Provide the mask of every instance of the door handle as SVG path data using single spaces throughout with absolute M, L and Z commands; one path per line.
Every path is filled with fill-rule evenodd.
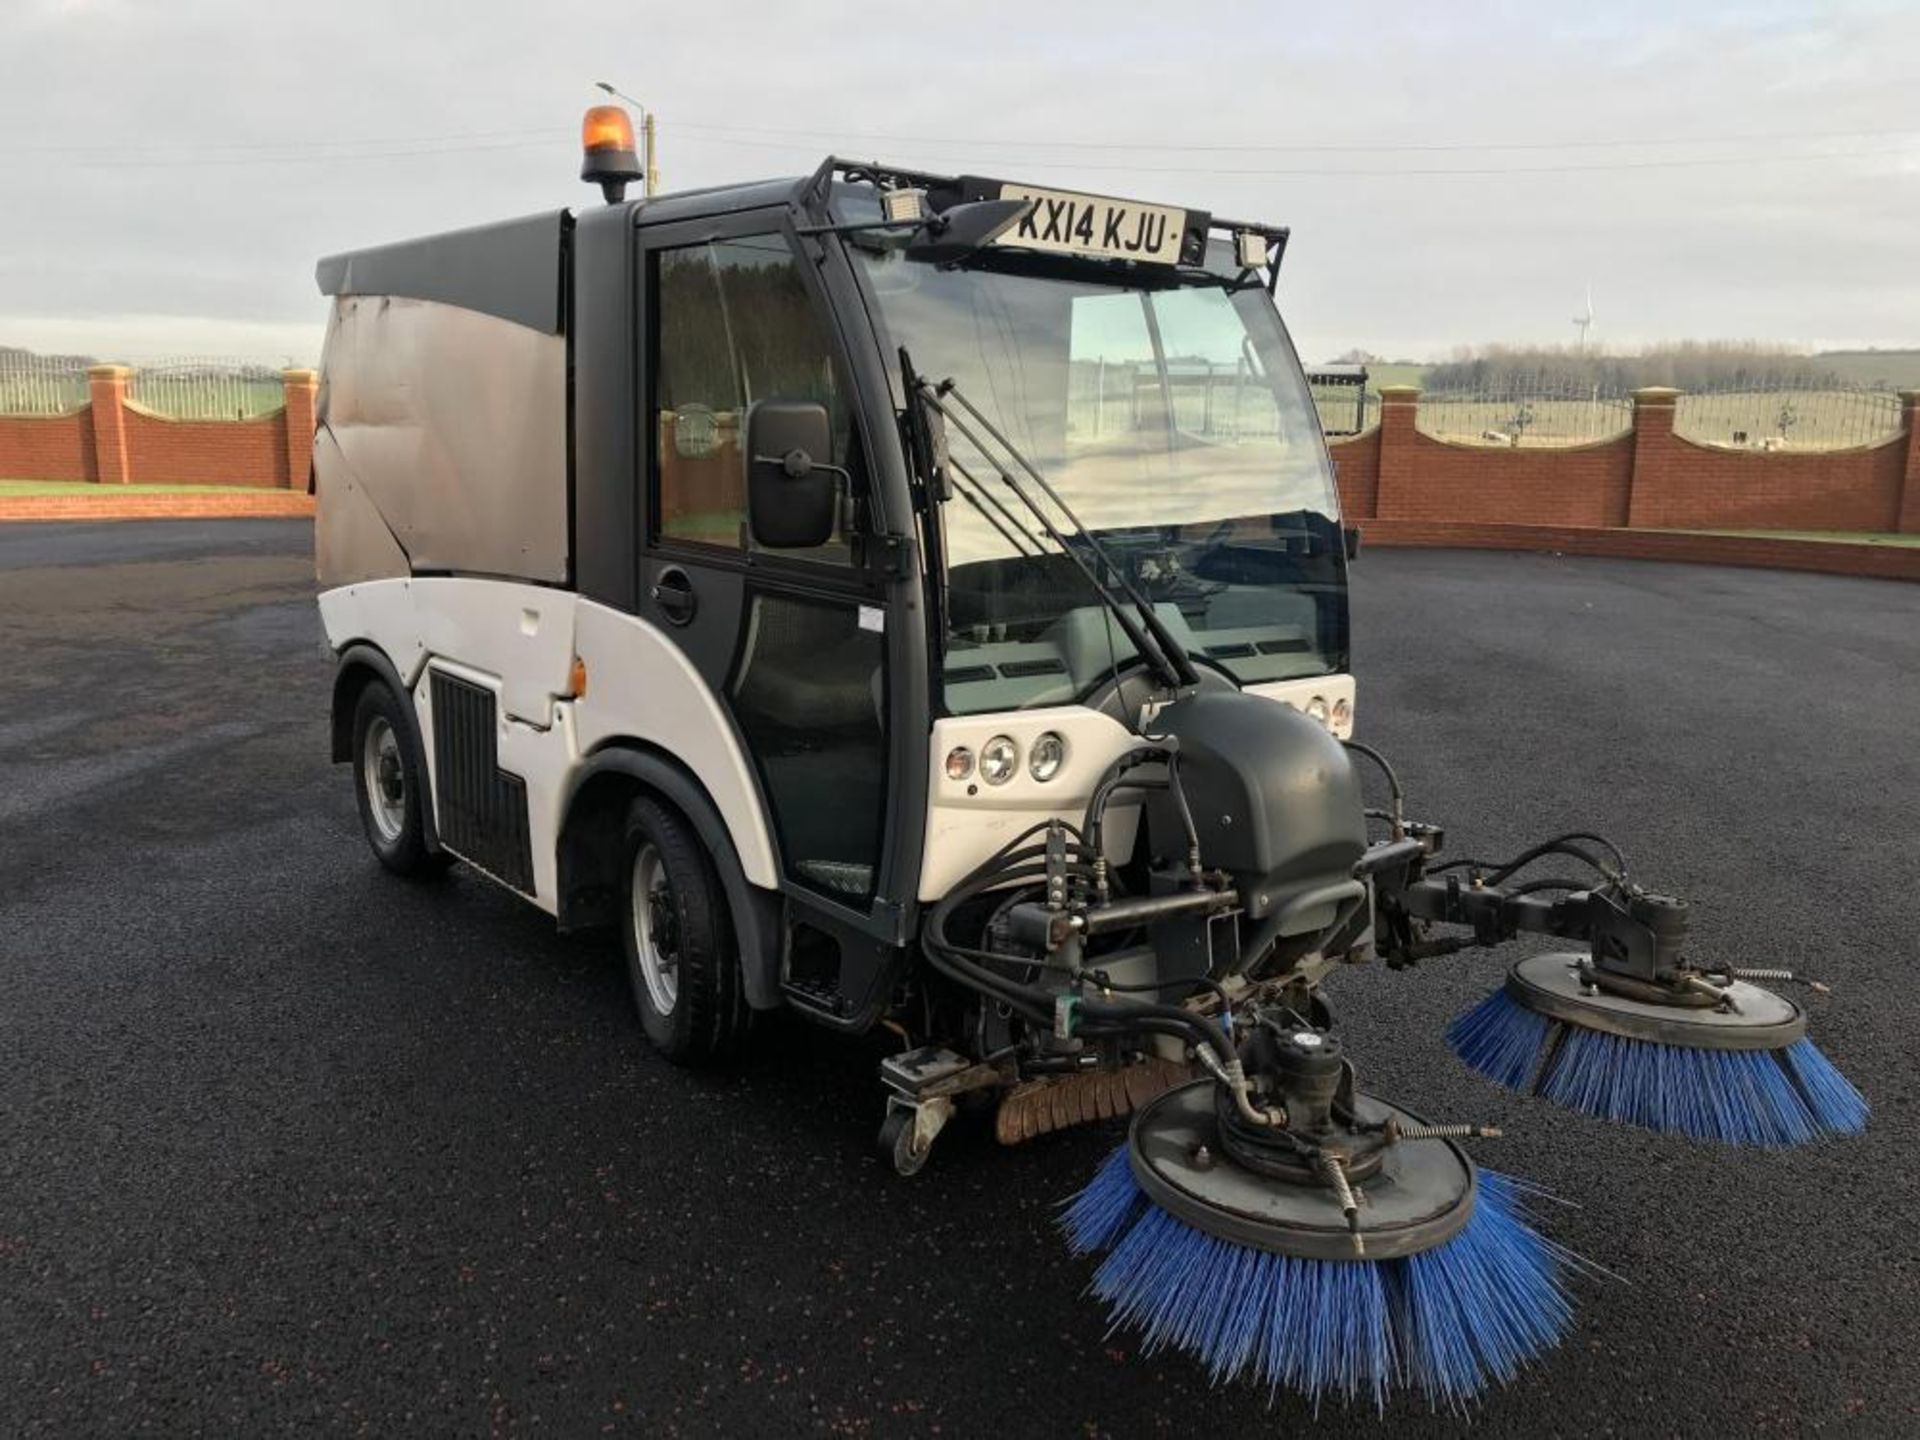
M 677 626 L 684 626 L 694 618 L 698 607 L 697 597 L 687 572 L 677 566 L 668 566 L 661 570 L 649 590 L 649 595 L 669 622 Z

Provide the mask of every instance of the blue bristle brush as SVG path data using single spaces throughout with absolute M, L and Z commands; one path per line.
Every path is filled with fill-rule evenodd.
M 1250 1247 L 1201 1231 L 1154 1204 L 1135 1179 L 1127 1146 L 1122 1145 L 1064 1210 L 1060 1224 L 1074 1253 L 1106 1252 L 1090 1284 L 1118 1327 L 1139 1329 L 1147 1354 L 1171 1347 L 1194 1355 L 1218 1382 L 1239 1378 L 1301 1394 L 1317 1406 L 1323 1398 L 1368 1401 L 1381 1410 L 1396 1391 L 1406 1389 L 1449 1409 L 1460 1409 L 1489 1384 L 1512 1380 L 1523 1363 L 1560 1342 L 1572 1316 L 1561 1272 L 1575 1257 L 1530 1228 L 1523 1216 L 1517 1181 L 1479 1169 L 1472 1213 L 1459 1233 L 1430 1249 L 1396 1259 L 1309 1259 Z
M 1546 955 L 1520 962 L 1503 988 L 1457 1019 L 1446 1033 L 1450 1045 L 1469 1066 L 1508 1089 L 1534 1094 L 1576 1111 L 1693 1139 L 1778 1148 L 1865 1131 L 1868 1103 L 1804 1033 L 1804 1019 L 1790 1002 L 1748 985 L 1736 989 L 1736 1008 L 1721 1012 L 1682 1011 L 1662 1016 L 1656 1007 L 1603 994 L 1570 992 L 1556 967 L 1565 968 L 1568 956 Z M 1618 1027 L 1636 1021 L 1648 1032 L 1701 1043 L 1674 1043 L 1591 1028 L 1581 1020 Z M 1548 1005 L 1555 1013 L 1543 1013 L 1522 1000 Z M 1754 1048 L 1730 1048 L 1730 1038 Z

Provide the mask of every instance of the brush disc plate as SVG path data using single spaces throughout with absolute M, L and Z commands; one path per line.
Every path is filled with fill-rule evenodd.
M 1737 980 L 1726 987 L 1736 1009 L 1672 1007 L 1601 992 L 1587 993 L 1582 987 L 1575 967 L 1585 956 L 1554 951 L 1520 960 L 1508 973 L 1505 990 L 1514 1001 L 1528 1009 L 1574 1026 L 1631 1039 L 1688 1048 L 1724 1050 L 1773 1050 L 1785 1048 L 1804 1036 L 1806 1017 L 1796 1005 L 1771 991 Z
M 1260 1176 L 1233 1163 L 1221 1147 L 1210 1079 L 1172 1089 L 1139 1110 L 1129 1135 L 1128 1154 L 1135 1181 L 1154 1203 L 1196 1229 L 1235 1244 L 1308 1259 L 1377 1261 L 1415 1254 L 1444 1243 L 1463 1228 L 1475 1209 L 1476 1181 L 1472 1164 L 1453 1142 L 1436 1140 L 1401 1142 L 1389 1148 L 1376 1175 L 1353 1188 L 1363 1197 L 1359 1222 L 1366 1249 L 1357 1255 L 1346 1220 L 1330 1190 L 1320 1185 L 1296 1185 Z M 1358 1114 L 1370 1122 L 1395 1117 L 1408 1124 L 1424 1123 L 1411 1113 L 1364 1094 L 1355 1101 Z M 1204 1145 L 1206 1160 L 1195 1159 Z

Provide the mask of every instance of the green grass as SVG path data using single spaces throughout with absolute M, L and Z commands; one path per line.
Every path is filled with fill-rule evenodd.
M 146 494 L 228 493 L 255 488 L 246 486 L 195 484 L 106 484 L 78 481 L 0 480 L 0 497 L 15 496 L 58 496 L 82 494 L 120 495 L 127 494 Z
M 1719 535 L 1743 538 L 1801 540 L 1870 545 L 1883 545 L 1908 548 L 1920 548 L 1920 534 L 1904 534 L 1888 532 L 1837 532 L 1794 530 L 1731 530 L 1715 529 L 1702 531 L 1668 532 Z

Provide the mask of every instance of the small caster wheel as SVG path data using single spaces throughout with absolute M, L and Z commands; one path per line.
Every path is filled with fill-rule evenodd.
M 924 1167 L 931 1150 L 931 1137 L 917 1145 L 915 1110 L 905 1106 L 894 1106 L 889 1108 L 879 1134 L 879 1147 L 890 1159 L 896 1173 L 903 1177 L 913 1177 Z

